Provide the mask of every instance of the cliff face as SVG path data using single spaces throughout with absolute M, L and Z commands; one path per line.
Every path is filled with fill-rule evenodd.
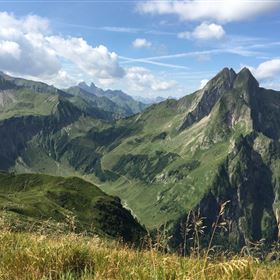
M 191 210 L 188 215 L 183 215 L 177 222 L 174 228 L 174 242 L 178 245 L 183 240 L 180 236 L 180 226 L 186 223 L 187 217 L 192 213 L 199 213 L 205 227 L 205 234 L 202 238 L 206 244 L 212 231 L 212 226 L 218 219 L 220 206 L 227 201 L 226 210 L 220 220 L 227 222 L 227 232 L 223 232 L 218 229 L 214 242 L 229 248 L 238 250 L 251 242 L 262 240 L 269 245 L 278 239 L 280 219 L 280 205 L 279 201 L 280 187 L 279 181 L 280 175 L 279 130 L 280 120 L 280 93 L 260 88 L 258 83 L 249 70 L 245 68 L 231 79 L 226 75 L 219 74 L 223 82 L 218 79 L 220 85 L 227 85 L 220 87 L 222 92 L 216 91 L 212 95 L 206 90 L 211 85 L 216 84 L 215 77 L 203 91 L 204 95 L 193 111 L 188 114 L 181 127 L 185 129 L 192 124 L 191 118 L 197 120 L 203 115 L 210 114 L 211 118 L 206 135 L 208 146 L 215 141 L 224 141 L 239 130 L 238 134 L 231 138 L 231 147 L 226 158 L 221 163 L 216 170 L 214 179 L 202 198 Z M 211 100 L 216 104 L 209 102 L 209 96 L 213 96 Z
M 229 202 L 226 209 L 223 219 L 228 220 L 228 232 L 225 237 L 231 246 L 239 248 L 249 243 L 263 239 L 270 243 L 277 240 L 278 231 L 277 220 L 277 215 L 273 207 L 275 200 L 277 200 L 276 193 L 276 187 L 273 183 L 271 170 L 269 166 L 265 164 L 260 154 L 253 149 L 254 136 L 241 137 L 235 145 L 233 150 L 219 169 L 213 185 L 209 191 L 196 207 L 201 209 L 201 216 L 206 217 L 206 222 L 209 226 L 216 220 L 220 206 L 227 201 Z
M 219 73 L 210 81 L 207 84 L 201 91 L 196 94 L 200 96 L 194 109 L 188 112 L 180 128 L 181 130 L 189 127 L 196 122 L 200 121 L 201 119 L 209 114 L 216 103 L 221 96 L 224 92 L 229 90 L 233 87 L 233 83 L 236 77 L 236 73 L 231 69 L 225 68 Z

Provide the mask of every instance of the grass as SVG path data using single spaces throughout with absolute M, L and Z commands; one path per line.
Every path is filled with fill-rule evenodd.
M 141 279 L 145 280 L 154 279 L 160 280 L 177 279 L 252 279 L 279 279 L 280 275 L 280 263 L 274 262 L 267 263 L 258 261 L 250 257 L 244 257 L 234 256 L 229 258 L 223 257 L 208 261 L 205 267 L 204 258 L 192 256 L 186 257 L 180 257 L 176 255 L 161 253 L 154 249 L 137 250 L 129 247 L 117 242 L 110 242 L 102 240 L 97 237 L 87 237 L 80 235 L 71 234 L 63 235 L 45 235 L 33 233 L 14 233 L 4 229 L 0 233 L 0 279 L 6 279 L 13 280 L 22 279 L 35 280 L 59 279 L 68 280 L 81 279 L 86 280 L 93 279 L 104 280 L 114 279 L 118 280 L 123 279 Z
M 0 217 L 0 279 L 19 280 L 95 280 L 119 280 L 132 279 L 147 280 L 151 279 L 162 280 L 179 280 L 234 279 L 280 279 L 280 261 L 267 260 L 262 262 L 251 254 L 243 250 L 238 256 L 225 252 L 216 252 L 216 248 L 211 244 L 218 227 L 222 225 L 220 218 L 223 214 L 227 202 L 221 205 L 219 214 L 213 228 L 211 239 L 207 248 L 201 250 L 198 242 L 203 231 L 198 218 L 194 223 L 198 225 L 193 241 L 195 249 L 187 256 L 179 256 L 178 254 L 168 253 L 168 241 L 170 237 L 164 229 L 158 231 L 156 235 L 152 238 L 149 234 L 141 246 L 129 245 L 118 240 L 109 239 L 95 235 L 77 234 L 71 229 L 66 233 L 57 228 L 51 232 L 47 232 L 47 223 L 38 231 L 15 232 L 11 226 L 7 224 L 4 217 Z M 274 254 L 279 254 L 279 247 L 274 247 Z
M 37 115 L 46 116 L 51 114 L 55 109 L 59 101 L 57 95 L 49 93 L 43 92 L 35 92 L 28 89 L 21 89 L 17 90 L 13 90 L 9 93 L 8 93 L 10 100 L 7 104 L 4 104 L 4 106 L 0 106 L 0 118 L 1 120 L 10 118 L 16 116 L 20 116 Z

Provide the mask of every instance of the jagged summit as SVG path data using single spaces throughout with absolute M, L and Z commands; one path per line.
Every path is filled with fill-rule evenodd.
M 84 81 L 80 82 L 79 82 L 77 86 L 82 87 L 88 87 L 87 83 Z
M 95 90 L 96 90 L 99 88 L 97 87 L 96 86 L 92 81 L 90 84 L 86 84 L 88 83 L 84 81 L 81 82 L 77 84 L 79 85 L 76 85 L 82 89 L 90 91 Z M 94 93 L 93 91 L 92 93 Z
M 195 99 L 197 103 L 192 106 L 193 109 L 187 113 L 180 128 L 182 130 L 190 126 L 194 123 L 200 121 L 204 117 L 210 113 L 213 107 L 219 99 L 223 93 L 231 89 L 232 89 L 235 80 L 237 75 L 233 69 L 225 68 L 216 75 L 216 76 L 209 81 L 203 89 L 197 92 L 197 96 Z
M 227 67 L 223 68 L 212 80 L 214 80 L 214 81 L 219 78 L 220 79 L 224 79 L 222 80 L 227 81 L 231 83 L 233 82 L 237 75 L 235 71 L 231 68 L 228 68 Z
M 208 82 L 204 88 L 208 88 L 216 86 L 217 84 L 222 82 L 229 85 L 227 86 L 229 87 L 233 87 L 234 83 L 238 84 L 238 82 L 249 82 L 258 86 L 260 86 L 258 82 L 251 72 L 247 67 L 242 68 L 238 73 L 235 72 L 233 68 L 229 68 L 225 67 L 215 76 L 209 81 Z
M 143 103 L 133 99 L 130 95 L 126 94 L 120 90 L 103 90 L 102 88 L 98 88 L 92 81 L 89 85 L 84 81 L 75 86 L 74 86 L 64 90 L 70 93 L 76 96 L 76 97 L 80 97 L 94 105 L 106 111 L 112 112 L 115 116 L 117 118 L 130 116 L 134 114 L 138 113 L 144 110 L 148 106 Z
M 91 81 L 90 88 L 96 89 L 97 88 L 95 84 L 92 82 Z
M 251 89 L 255 89 L 259 87 L 259 83 L 258 82 L 249 69 L 245 67 L 237 74 L 234 85 L 237 88 L 243 87 Z
M 253 74 L 252 73 L 249 68 L 245 67 L 243 67 L 238 74 L 239 75 L 241 75 L 249 77 L 249 76 L 254 78 Z
M 96 94 L 96 90 L 98 90 L 98 89 L 92 81 L 90 84 L 88 84 L 84 81 L 80 82 L 77 86 L 77 87 L 82 89 L 90 93 L 95 94 Z
M 233 109 L 238 102 L 241 107 L 242 100 L 237 100 L 239 96 L 235 96 L 238 91 L 243 97 L 243 100 L 248 104 L 252 104 L 251 100 L 253 99 L 257 92 L 259 87 L 259 84 L 248 68 L 243 68 L 240 72 L 236 73 L 232 68 L 224 68 L 213 78 L 206 84 L 204 88 L 196 93 L 196 104 L 192 105 L 192 110 L 188 111 L 185 117 L 181 126 L 180 125 L 180 130 L 186 129 L 196 122 L 200 121 L 201 119 L 210 114 L 210 113 L 217 102 L 227 93 L 232 96 L 232 98 L 228 97 L 226 102 L 230 103 L 232 102 Z M 222 106 L 223 108 L 227 107 L 226 104 Z M 231 99 L 237 99 L 234 101 Z M 232 114 L 232 110 L 228 109 L 230 110 Z

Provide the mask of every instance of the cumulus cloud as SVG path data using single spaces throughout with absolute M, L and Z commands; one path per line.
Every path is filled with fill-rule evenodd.
M 135 39 L 132 43 L 133 47 L 136 48 L 150 48 L 152 45 L 152 43 L 146 39 L 144 38 L 139 38 Z
M 43 75 L 52 74 L 59 71 L 60 67 L 59 59 L 55 54 L 44 42 L 43 31 L 46 35 L 49 31 L 49 26 L 47 20 L 36 16 L 29 16 L 18 19 L 8 13 L 2 12 L 0 15 L 0 20 L 1 24 L 0 29 L 0 65 L 1 69 L 18 74 L 37 75 Z
M 171 89 L 178 84 L 174 81 L 168 81 L 156 78 L 148 69 L 141 67 L 132 67 L 127 69 L 126 78 L 129 88 L 133 91 L 141 91 L 141 92 L 149 90 L 156 91 L 166 91 Z
M 252 67 L 249 67 L 249 68 L 255 76 L 255 77 L 261 81 L 264 80 L 277 78 L 279 77 L 276 77 L 280 75 L 280 59 L 271 59 L 273 60 L 269 60 L 262 63 L 257 67 L 256 68 Z
M 237 0 L 210 0 L 206 1 L 194 0 L 169 0 L 165 1 L 147 1 L 138 3 L 137 10 L 142 13 L 159 14 L 173 14 L 178 15 L 181 19 L 186 21 L 203 20 L 214 20 L 222 22 L 228 22 L 246 20 L 249 18 L 257 16 L 273 10 L 280 7 L 280 3 L 277 1 L 269 1 L 257 0 L 253 1 Z
M 268 80 L 272 81 L 273 80 L 279 80 L 280 70 L 280 60 L 279 58 L 275 58 L 275 59 L 268 60 L 260 64 L 256 67 L 247 66 L 253 74 L 259 81 L 264 82 L 268 81 Z
M 37 76 L 23 75 L 25 74 L 19 75 L 23 78 L 30 80 L 37 81 L 41 82 L 42 81 L 50 85 L 53 85 L 59 88 L 64 89 L 62 88 L 67 88 L 71 86 L 77 85 L 78 82 L 82 82 L 83 80 L 83 78 L 82 77 L 78 77 L 74 75 L 69 74 L 66 70 L 62 70 L 62 69 L 56 73 L 52 75 L 42 76 Z M 12 73 L 7 72 L 7 74 L 13 75 L 12 74 Z
M 52 48 L 56 53 L 58 55 L 72 62 L 82 70 L 95 77 L 99 79 L 106 79 L 119 78 L 124 76 L 124 70 L 119 66 L 117 54 L 108 50 L 105 46 L 101 45 L 95 48 L 91 46 L 82 38 L 76 38 L 71 37 L 66 39 L 58 36 L 51 36 L 46 38 L 47 41 Z
M 182 32 L 178 34 L 178 37 L 183 39 L 187 39 L 206 40 L 218 40 L 222 39 L 225 35 L 226 34 L 222 26 L 214 23 L 209 24 L 205 22 L 203 22 L 198 26 L 191 32 Z
M 21 52 L 20 46 L 15 42 L 11 41 L 1 41 L 0 44 L 0 56 L 10 56 L 15 59 L 19 59 Z
M 46 83 L 54 85 L 59 88 L 65 88 L 76 85 L 77 84 L 77 80 L 80 81 L 82 81 L 82 79 L 77 79 L 77 77 L 74 77 L 64 70 L 59 70 L 59 72 L 55 75 L 49 77 L 45 79 L 45 81 Z
M 108 50 L 105 46 L 92 47 L 82 38 L 57 36 L 52 34 L 48 20 L 44 18 L 32 15 L 19 18 L 5 12 L 0 12 L 0 69 L 13 74 L 40 78 L 45 81 L 53 81 L 58 84 L 58 78 L 67 80 L 62 68 L 65 62 L 74 64 L 79 69 L 88 75 L 103 81 L 115 79 L 123 77 L 125 73 L 119 64 L 117 54 Z

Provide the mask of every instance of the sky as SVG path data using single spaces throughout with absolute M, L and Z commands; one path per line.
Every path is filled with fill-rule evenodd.
M 70 1 L 40 1 L 0 0 L 0 70 L 12 75 L 45 82 L 63 89 L 81 82 L 94 83 L 101 88 L 120 89 L 133 96 L 154 97 L 160 96 L 177 98 L 193 92 L 201 87 L 224 67 L 231 67 L 237 72 L 244 67 L 248 67 L 259 81 L 262 86 L 274 89 L 280 89 L 280 0 L 211 0 L 119 1 Z

